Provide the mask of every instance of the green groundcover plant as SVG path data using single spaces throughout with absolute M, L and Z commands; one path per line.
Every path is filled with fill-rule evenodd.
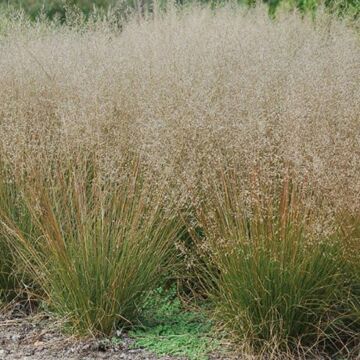
M 140 318 L 142 324 L 137 326 L 130 332 L 130 336 L 135 340 L 133 347 L 142 347 L 151 351 L 159 355 L 168 355 L 184 357 L 191 359 L 208 359 L 207 354 L 220 351 L 220 340 L 212 322 L 208 318 L 206 314 L 207 310 L 203 308 L 186 309 L 177 296 L 176 286 L 166 290 L 160 288 L 149 294 Z

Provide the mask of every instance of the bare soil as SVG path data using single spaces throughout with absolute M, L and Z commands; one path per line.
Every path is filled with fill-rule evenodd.
M 30 315 L 15 306 L 10 309 L 0 311 L 0 360 L 30 359 L 39 360 L 49 360 L 62 359 L 73 360 L 84 359 L 88 360 L 97 359 L 149 360 L 174 360 L 174 357 L 159 357 L 142 349 L 131 349 L 132 340 L 125 335 L 120 335 L 116 344 L 110 341 L 91 338 L 79 340 L 73 337 L 68 337 L 61 333 L 58 324 L 46 314 L 38 313 L 34 315 Z

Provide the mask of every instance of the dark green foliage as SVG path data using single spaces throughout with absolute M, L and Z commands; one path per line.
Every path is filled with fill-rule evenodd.
M 102 13 L 106 12 L 110 8 L 123 12 L 125 8 L 129 8 L 141 10 L 147 9 L 151 11 L 153 0 L 128 0 L 125 2 L 120 2 L 116 0 L 51 0 L 47 1 L 43 0 L 15 0 L 10 2 L 7 0 L 0 0 L 0 5 L 8 6 L 14 9 L 22 8 L 34 20 L 42 14 L 51 19 L 56 17 L 63 21 L 65 20 L 67 10 L 73 8 L 78 8 L 86 18 L 95 11 Z M 323 4 L 332 11 L 341 14 L 339 15 L 350 14 L 358 17 L 360 10 L 360 0 L 267 0 L 263 0 L 269 7 L 269 11 L 273 14 L 279 6 L 285 6 L 289 8 L 298 8 L 301 12 L 315 11 L 319 5 Z M 210 3 L 213 7 L 224 3 L 224 0 L 199 0 L 200 3 Z M 253 0 L 236 0 L 241 5 L 253 6 L 259 1 Z M 176 2 L 180 5 L 191 2 L 191 0 L 177 0 Z
M 45 0 L 15 0 L 10 2 L 6 0 L 0 0 L 0 3 L 16 8 L 20 7 L 24 9 L 27 14 L 29 14 L 32 19 L 34 19 L 42 13 L 51 19 L 58 16 L 61 20 L 65 18 L 65 13 L 67 8 L 70 8 L 75 6 L 80 9 L 85 16 L 89 15 L 95 8 L 101 9 L 105 9 L 115 4 L 115 0 Z

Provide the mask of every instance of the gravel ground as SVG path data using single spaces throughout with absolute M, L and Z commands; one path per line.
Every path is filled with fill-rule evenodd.
M 79 340 L 73 337 L 66 336 L 60 332 L 60 324 L 53 320 L 45 313 L 30 312 L 29 305 L 26 306 L 16 303 L 4 308 L 0 308 L 0 360 L 30 359 L 35 360 L 57 360 L 61 359 L 72 360 L 93 360 L 98 359 L 121 360 L 186 360 L 185 358 L 166 356 L 159 357 L 143 349 L 132 349 L 133 340 L 124 334 L 120 334 L 116 340 L 116 344 L 107 340 L 101 340 L 92 338 Z M 209 360 L 233 360 L 243 358 L 235 356 L 229 357 L 220 354 L 213 354 L 209 356 Z
M 80 340 L 62 335 L 59 330 L 59 326 L 47 316 L 43 314 L 31 315 L 27 315 L 22 311 L 12 308 L 13 309 L 0 312 L 0 360 L 30 359 L 39 360 L 49 360 L 62 359 L 73 360 L 84 359 L 88 360 L 93 359 L 109 359 L 113 360 L 117 359 L 128 360 L 179 360 L 179 358 L 169 357 L 158 357 L 141 349 L 131 349 L 132 340 L 125 336 L 120 337 L 117 345 L 101 340 L 92 339 L 84 340 Z

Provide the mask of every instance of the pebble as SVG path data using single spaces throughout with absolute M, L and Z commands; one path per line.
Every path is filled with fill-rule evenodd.
M 16 341 L 16 342 L 21 340 L 22 336 L 18 334 L 14 334 L 16 335 L 12 335 L 11 338 L 12 341 Z

